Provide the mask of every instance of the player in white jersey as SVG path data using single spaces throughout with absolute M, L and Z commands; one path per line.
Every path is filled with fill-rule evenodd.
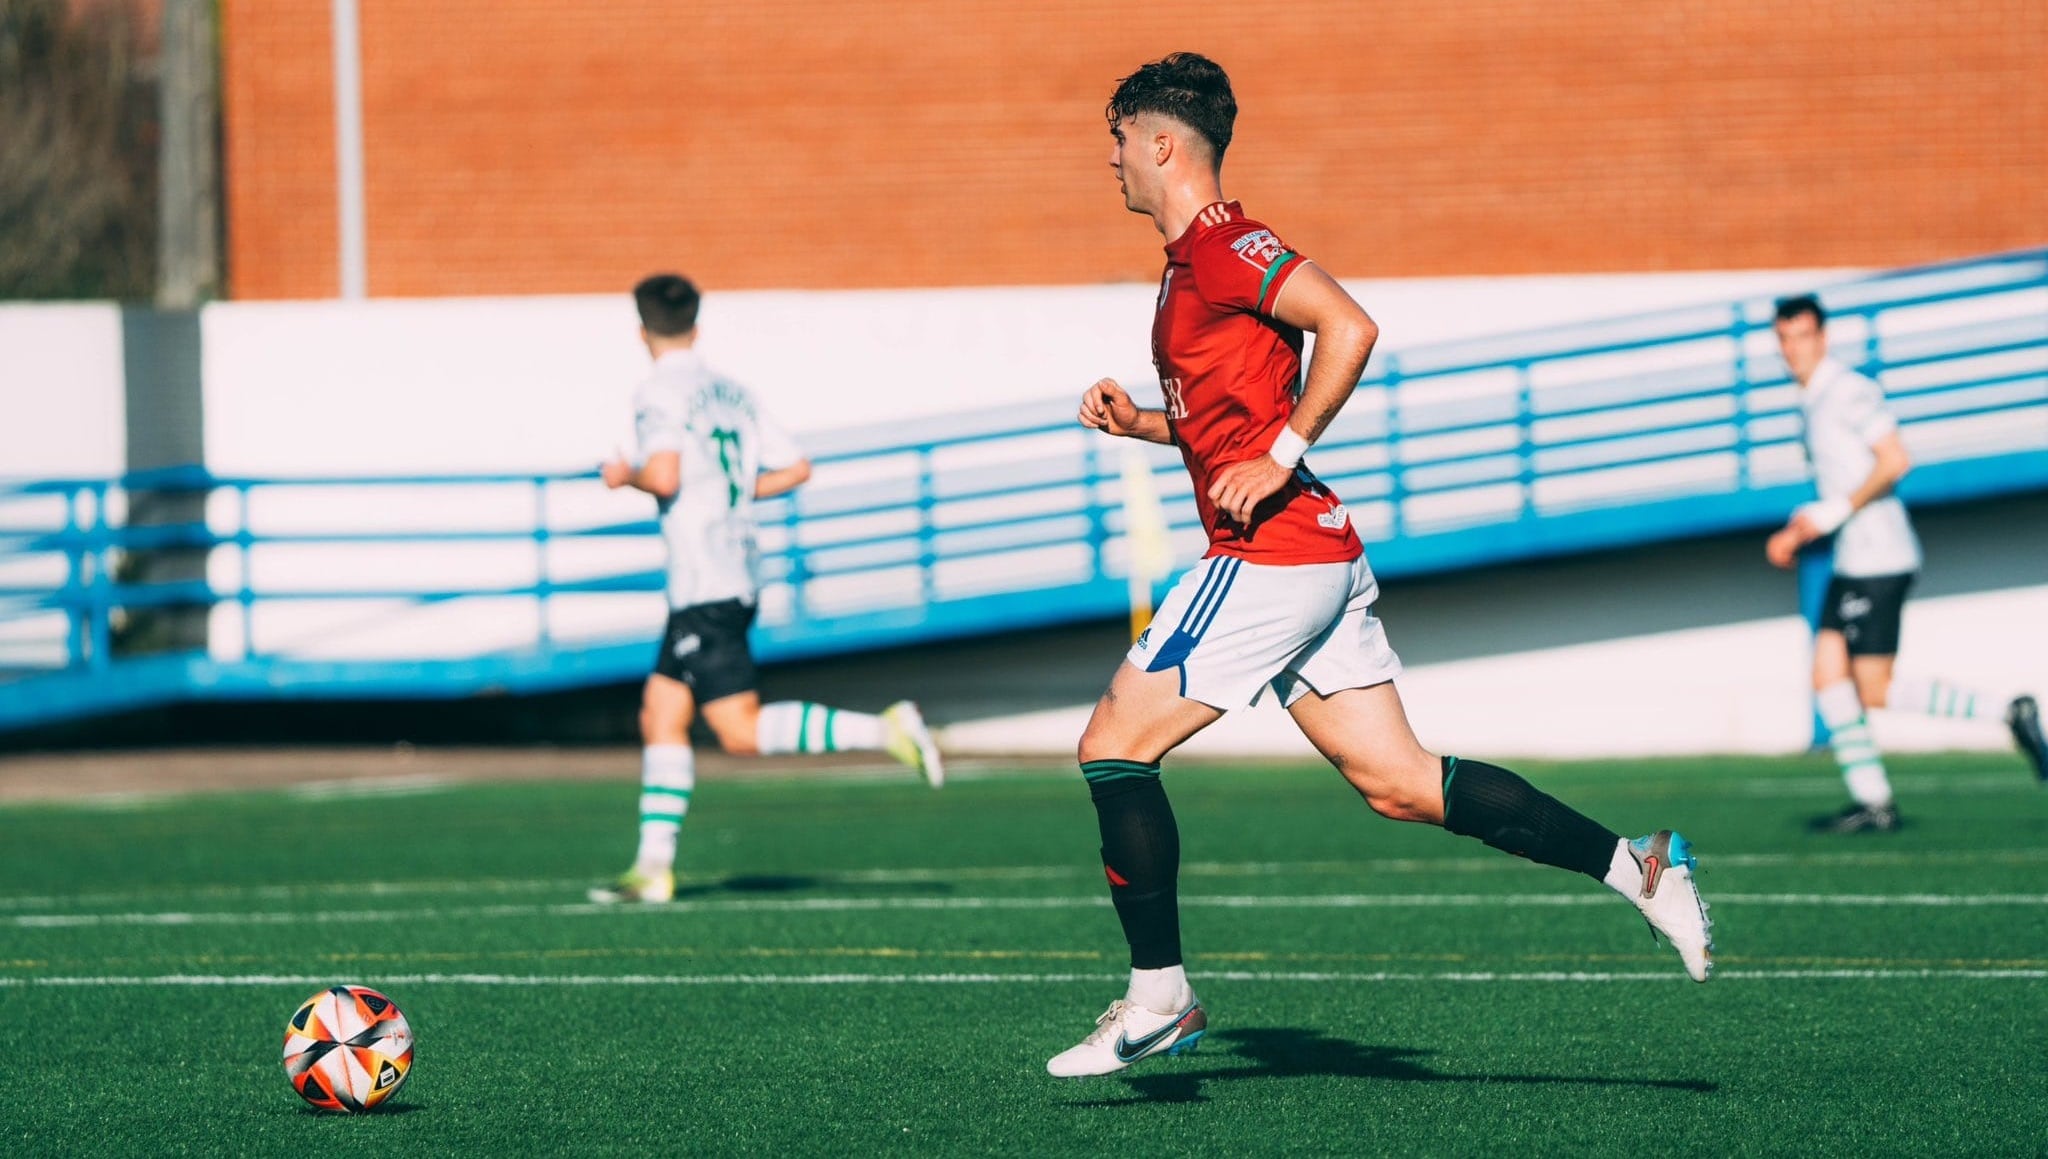
M 644 686 L 640 720 L 643 748 L 640 842 L 634 865 L 612 886 L 590 892 L 600 902 L 666 902 L 673 896 L 676 840 L 694 788 L 694 761 L 687 734 L 698 712 L 726 752 L 741 755 L 883 750 L 920 772 L 934 789 L 944 783 L 941 756 L 914 703 L 900 700 L 876 716 L 796 700 L 761 705 L 747 633 L 756 615 L 758 551 L 753 501 L 789 492 L 809 479 L 811 465 L 793 439 L 765 414 L 747 389 L 714 373 L 694 349 L 700 293 L 686 279 L 667 273 L 646 278 L 633 291 L 654 370 L 634 394 L 636 451 L 603 464 L 602 475 L 609 488 L 634 487 L 656 497 L 668 560 L 666 592 L 671 611 L 653 672 Z
M 1806 444 L 1819 498 L 1801 506 L 1767 544 L 1767 556 L 1777 567 L 1792 567 L 1801 548 L 1832 535 L 1833 571 L 1815 644 L 1813 678 L 1820 715 L 1830 731 L 1830 744 L 1853 801 L 1838 814 L 1815 819 L 1813 828 L 1834 832 L 1890 831 L 1900 824 L 1880 754 L 1871 738 L 1865 711 L 1878 708 L 1948 717 L 2001 717 L 2042 780 L 2048 780 L 2048 742 L 2044 742 L 2037 699 L 2027 694 L 2001 701 L 1944 680 L 1894 676 L 1905 596 L 1922 564 L 1921 550 L 1905 508 L 1893 491 L 1911 463 L 1879 384 L 1827 355 L 1824 309 L 1811 295 L 1784 299 L 1777 304 L 1775 327 L 1782 354 L 1802 393 Z

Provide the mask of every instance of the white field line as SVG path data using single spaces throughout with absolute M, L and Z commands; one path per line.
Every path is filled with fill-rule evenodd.
M 520 987 L 562 986 L 575 987 L 753 986 L 928 985 L 1107 983 L 1126 981 L 1122 973 L 929 973 L 530 975 L 455 973 L 367 975 L 363 980 L 383 987 L 436 984 Z M 1681 971 L 1591 972 L 1583 971 L 1321 972 L 1203 971 L 1203 982 L 1298 982 L 1332 984 L 1428 983 L 1570 983 L 1675 982 L 1685 979 Z M 0 977 L 0 987 L 148 987 L 329 986 L 334 981 L 327 975 L 173 975 Z M 1715 980 L 2048 980 L 2048 969 L 1923 968 L 1919 969 L 1788 969 L 1716 971 Z
M 122 926 L 283 925 L 534 917 L 646 916 L 716 913 L 827 913 L 877 911 L 1047 910 L 1108 907 L 1110 900 L 1100 895 L 1049 897 L 832 897 L 683 901 L 654 906 L 508 904 L 492 906 L 321 911 L 225 912 L 193 911 L 16 915 L 0 920 L 0 927 L 39 929 Z M 1181 897 L 1182 907 L 1241 909 L 1319 909 L 1571 907 L 1612 905 L 1606 893 L 1590 891 L 1566 894 L 1349 894 L 1286 896 L 1230 895 Z M 1799 907 L 2048 907 L 2048 894 L 1941 894 L 1709 893 L 1712 904 Z
M 430 774 L 404 774 L 393 776 L 310 782 L 274 789 L 228 790 L 253 793 L 276 792 L 289 797 L 314 800 L 419 795 L 457 790 L 491 782 Z M 2033 785 L 2024 775 L 1990 772 L 1958 774 L 1918 773 L 1892 775 L 1893 787 L 1907 791 L 1976 796 L 2031 793 Z M 39 800 L 20 802 L 39 807 L 55 804 L 68 808 L 114 812 L 142 811 L 176 805 L 221 792 L 217 789 L 110 791 L 57 802 Z M 956 782 L 1071 779 L 1071 767 L 1057 761 L 1034 766 L 1025 759 L 968 758 L 948 761 L 948 778 Z M 892 764 L 836 766 L 827 770 L 797 769 L 759 774 L 750 780 L 761 785 L 804 784 L 825 780 L 848 786 L 899 786 L 905 783 L 903 767 Z M 1720 781 L 1735 794 L 1768 798 L 1828 798 L 1842 795 L 1838 778 L 1817 773 L 1812 776 L 1771 776 Z M 13 807 L 14 802 L 0 802 L 0 811 Z
M 67 895 L 0 896 L 0 911 L 56 908 L 178 898 L 263 899 L 285 900 L 332 894 L 362 899 L 414 895 L 460 896 L 579 892 L 596 880 L 586 878 L 330 882 L 280 886 L 205 885 Z M 1251 878 L 1296 875 L 1368 877 L 1380 873 L 1461 873 L 1530 872 L 1527 862 L 1492 854 L 1478 857 L 1252 862 L 1188 862 L 1181 867 L 1182 878 Z M 1705 854 L 1702 863 L 1708 869 L 1787 867 L 1917 867 L 1941 865 L 2028 865 L 2048 862 L 2048 849 L 1976 850 L 1873 851 L 1798 853 Z M 1100 866 L 1077 863 L 1060 865 L 904 868 L 792 871 L 785 876 L 812 879 L 821 885 L 884 885 L 1075 880 L 1096 880 Z
M 1975 795 L 2038 792 L 2036 782 L 2023 771 L 2023 765 L 2010 772 L 1987 772 L 1954 774 L 1924 773 L 1898 774 L 1888 778 L 1893 787 L 1906 792 L 1951 795 Z M 1756 777 L 1736 782 L 1739 792 L 1747 796 L 1778 798 L 1813 798 L 1842 796 L 1842 788 L 1838 777 Z

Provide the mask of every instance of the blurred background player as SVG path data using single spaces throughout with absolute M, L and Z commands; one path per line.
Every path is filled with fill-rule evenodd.
M 792 438 L 766 415 L 743 386 L 715 375 L 694 349 L 700 293 L 677 274 L 646 277 L 634 290 L 644 341 L 654 361 L 652 373 L 634 392 L 637 459 L 615 458 L 601 467 L 608 488 L 633 487 L 656 497 L 668 559 L 667 596 L 671 610 L 654 670 L 645 683 L 640 718 L 643 752 L 640 841 L 635 863 L 612 887 L 590 891 L 599 902 L 665 902 L 673 896 L 675 845 L 696 782 L 688 731 L 698 710 L 724 750 L 737 756 L 884 750 L 940 788 L 944 774 L 940 754 L 914 703 L 900 700 L 878 716 L 795 700 L 761 705 L 747 633 L 756 615 L 756 534 L 752 502 L 790 491 L 810 478 L 810 464 Z
M 1706 914 L 1691 880 L 1692 858 L 1684 838 L 1668 830 L 1629 842 L 1498 766 L 1428 753 L 1414 737 L 1393 681 L 1401 666 L 1371 608 L 1378 589 L 1344 504 L 1301 463 L 1303 454 L 1353 393 L 1379 329 L 1340 285 L 1221 195 L 1220 164 L 1232 135 L 1237 106 L 1224 70 L 1205 57 L 1181 52 L 1151 63 L 1121 81 L 1106 110 L 1113 142 L 1110 158 L 1129 209 L 1149 216 L 1168 243 L 1151 342 L 1166 408 L 1141 410 L 1115 381 L 1103 379 L 1085 392 L 1078 420 L 1108 434 L 1177 445 L 1190 472 L 1210 547 L 1204 560 L 1181 579 L 1118 669 L 1080 739 L 1078 755 L 1098 816 L 1106 878 L 1131 952 L 1130 985 L 1082 1042 L 1048 1061 L 1048 1072 L 1064 1077 L 1109 1073 L 1154 1054 L 1187 1050 L 1203 1035 L 1207 1021 L 1183 968 L 1177 905 L 1179 833 L 1159 776 L 1161 757 L 1197 732 L 1271 687 L 1306 736 L 1380 815 L 1437 825 L 1531 860 L 1584 873 L 1626 896 L 1673 943 L 1694 980 L 1706 980 L 1713 954 Z M 1297 406 L 1305 330 L 1319 336 Z
M 1900 824 L 1893 793 L 1866 719 L 1865 710 L 1880 708 L 1944 717 L 2003 719 L 2040 779 L 2048 780 L 2048 742 L 2044 742 L 2037 700 L 2029 694 L 2002 701 L 1942 679 L 1894 677 L 1904 601 L 1922 563 L 1921 549 L 1904 506 L 1894 492 L 1911 463 L 1879 383 L 1828 357 L 1824 310 L 1816 297 L 1806 294 L 1777 302 L 1775 331 L 1784 360 L 1801 389 L 1805 442 L 1819 497 L 1799 507 L 1767 544 L 1767 556 L 1776 567 L 1791 568 L 1801 548 L 1832 535 L 1833 569 L 1814 646 L 1813 685 L 1821 718 L 1830 731 L 1830 745 L 1853 800 L 1840 813 L 1814 819 L 1814 829 L 1837 832 L 1890 831 Z

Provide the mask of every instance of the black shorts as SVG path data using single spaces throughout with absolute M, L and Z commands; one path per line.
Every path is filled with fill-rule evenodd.
M 1819 628 L 1838 631 L 1846 638 L 1849 655 L 1891 656 L 1897 653 L 1900 641 L 1902 611 L 1908 590 L 1916 577 L 1914 573 L 1866 577 L 1835 576 L 1827 589 Z
M 671 612 L 654 668 L 656 674 L 678 680 L 689 686 L 700 704 L 757 689 L 757 672 L 746 635 L 757 614 L 755 606 L 735 599 L 696 605 Z

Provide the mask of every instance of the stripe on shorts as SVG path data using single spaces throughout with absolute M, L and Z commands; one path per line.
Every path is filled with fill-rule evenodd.
M 1212 624 L 1244 561 L 1233 557 L 1218 556 L 1210 558 L 1212 563 L 1180 623 L 1147 666 L 1147 671 L 1161 671 L 1171 667 L 1180 667 Z

